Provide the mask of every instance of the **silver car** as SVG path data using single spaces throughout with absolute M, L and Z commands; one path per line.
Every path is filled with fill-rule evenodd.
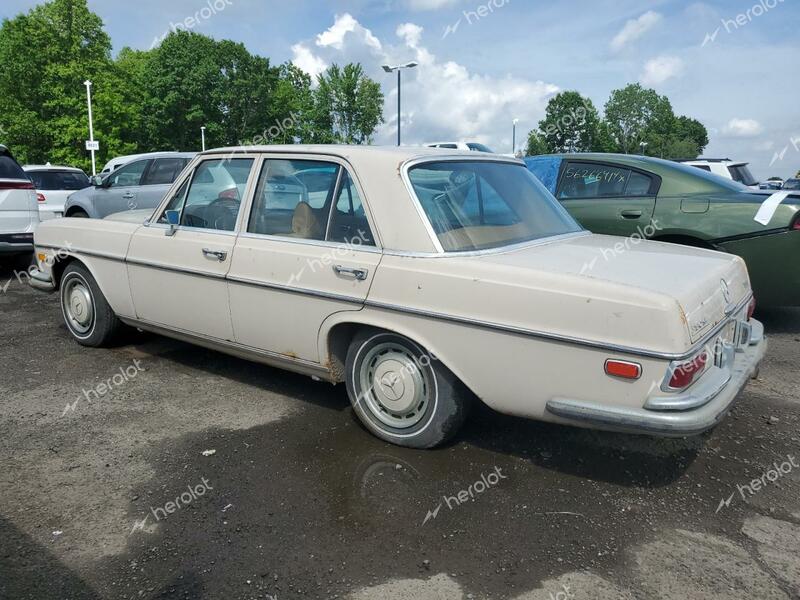
M 173 183 L 196 153 L 164 152 L 133 160 L 104 177 L 92 177 L 94 185 L 70 195 L 64 207 L 66 217 L 101 218 L 108 215 L 129 210 L 152 208 L 158 205 Z

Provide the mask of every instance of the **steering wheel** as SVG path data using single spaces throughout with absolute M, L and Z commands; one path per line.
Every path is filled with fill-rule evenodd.
M 236 221 L 241 201 L 223 197 L 218 197 L 207 206 L 205 213 L 205 220 L 210 227 L 217 230 L 228 231 L 234 230 Z

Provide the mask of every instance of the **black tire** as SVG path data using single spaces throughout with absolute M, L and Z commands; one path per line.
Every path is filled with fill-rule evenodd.
M 67 215 L 70 218 L 89 218 L 89 216 L 85 211 L 81 210 L 76 210 Z
M 367 329 L 359 332 L 350 344 L 346 361 L 346 385 L 351 404 L 356 414 L 367 429 L 379 438 L 397 445 L 415 448 L 431 448 L 445 443 L 458 431 L 466 418 L 471 400 L 470 392 L 445 366 L 416 343 L 400 335 L 378 330 Z
M 100 290 L 94 278 L 85 266 L 77 262 L 72 262 L 65 269 L 60 282 L 60 297 L 62 313 L 66 326 L 75 340 L 82 345 L 92 347 L 106 347 L 123 325 L 116 316 Z

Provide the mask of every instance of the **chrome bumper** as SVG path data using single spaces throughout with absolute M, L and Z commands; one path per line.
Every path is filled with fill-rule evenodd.
M 51 292 L 55 291 L 56 287 L 50 274 L 42 272 L 38 268 L 34 268 L 29 271 L 30 278 L 29 281 L 31 287 L 41 291 Z
M 714 427 L 725 417 L 739 393 L 756 373 L 768 347 L 762 323 L 752 319 L 749 343 L 738 350 L 732 363 L 723 368 L 713 367 L 694 385 L 684 394 L 666 396 L 659 390 L 655 395 L 648 398 L 643 408 L 618 407 L 560 398 L 554 398 L 547 403 L 548 411 L 557 416 L 587 426 L 623 432 L 652 434 L 669 437 L 680 437 L 698 434 Z

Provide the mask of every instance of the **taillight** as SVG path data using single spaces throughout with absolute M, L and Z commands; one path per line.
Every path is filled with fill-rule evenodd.
M 46 198 L 42 193 L 38 192 L 37 191 L 36 197 L 37 195 L 37 201 L 41 203 L 42 203 L 46 202 Z
M 29 181 L 0 181 L 0 190 L 17 189 L 35 190 L 33 183 Z
M 750 301 L 747 311 L 747 321 L 749 321 L 752 317 L 755 311 L 756 307 L 756 300 L 754 296 Z
M 605 373 L 611 376 L 617 377 L 625 379 L 635 380 L 641 378 L 642 368 L 640 364 L 626 361 L 608 359 L 605 363 Z
M 708 361 L 708 352 L 705 350 L 692 359 L 681 363 L 673 364 L 671 375 L 668 385 L 669 389 L 680 390 L 684 389 L 694 382 L 696 378 L 704 372 Z
M 792 227 L 793 230 L 800 230 L 800 213 L 798 213 L 794 220 Z

